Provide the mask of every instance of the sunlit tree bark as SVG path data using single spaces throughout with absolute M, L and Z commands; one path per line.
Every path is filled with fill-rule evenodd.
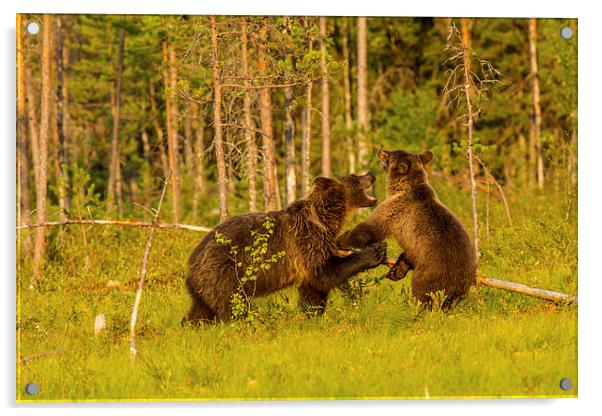
M 248 29 L 247 18 L 243 16 L 241 24 L 241 55 L 244 84 L 243 113 L 244 113 L 244 136 L 246 151 L 246 162 L 249 187 L 249 208 L 250 212 L 257 212 L 257 150 L 256 135 L 254 131 L 254 125 L 252 117 L 252 107 L 251 84 L 249 69 L 248 44 Z
M 107 202 L 109 211 L 114 210 L 115 199 L 117 199 L 118 213 L 122 214 L 122 185 L 120 167 L 120 155 L 119 128 L 121 109 L 122 78 L 123 74 L 123 61 L 125 38 L 125 28 L 121 27 L 119 34 L 119 40 L 118 59 L 115 86 L 114 100 L 112 104 L 113 110 L 113 125 L 112 136 L 111 157 L 109 173 L 109 179 L 107 197 Z
M 47 184 L 48 162 L 48 145 L 50 130 L 49 126 L 50 112 L 50 50 L 52 42 L 52 15 L 45 14 L 43 20 L 42 55 L 41 96 L 39 134 L 38 152 L 36 169 L 38 172 L 36 179 L 36 222 L 41 223 L 46 222 L 47 212 Z M 44 261 L 46 238 L 46 227 L 38 227 L 36 231 L 34 250 L 33 278 L 32 285 L 36 287 L 42 276 L 44 268 Z
M 270 88 L 263 86 L 259 91 L 260 120 L 261 124 L 264 173 L 263 181 L 264 201 L 264 211 L 272 211 L 278 209 L 277 196 L 277 183 L 275 153 L 275 144 L 273 136 L 272 119 L 272 105 Z M 266 65 L 267 47 L 267 38 L 268 20 L 265 19 L 259 31 L 259 40 L 258 71 L 260 76 L 265 77 L 267 73 Z
M 321 83 L 321 94 L 322 130 L 322 175 L 326 177 L 330 177 L 332 173 L 331 164 L 330 139 L 330 123 L 329 119 L 330 115 L 330 103 L 329 80 L 329 76 L 327 62 L 326 41 L 327 39 L 327 23 L 325 17 L 320 17 L 320 51 Z
M 174 47 L 171 42 L 167 41 L 163 43 L 164 75 L 164 81 L 166 93 L 166 125 L 168 144 L 168 156 L 170 175 L 170 179 L 172 186 L 172 214 L 175 223 L 179 222 L 180 214 L 180 166 L 179 155 L 178 130 L 179 121 L 178 104 L 176 91 L 177 83 L 177 76 L 176 59 Z
M 368 146 L 366 140 L 366 135 L 369 128 L 368 100 L 367 93 L 367 78 L 368 74 L 367 63 L 367 26 L 366 17 L 357 17 L 358 41 L 358 64 L 357 87 L 357 118 L 359 131 L 358 146 L 358 157 L 359 167 L 363 172 L 367 167 L 368 159 Z
M 348 171 L 350 173 L 355 173 L 356 169 L 356 153 L 357 151 L 354 145 L 354 139 L 352 131 L 352 112 L 351 103 L 352 99 L 351 90 L 350 63 L 349 34 L 349 24 L 347 20 L 345 20 L 342 30 L 342 49 L 344 62 L 343 71 L 343 93 L 345 113 L 346 147 L 347 145 Z
M 29 160 L 28 156 L 27 133 L 28 123 L 26 105 L 25 56 L 24 51 L 23 26 L 21 14 L 17 14 L 16 30 L 17 48 L 17 158 L 17 220 L 20 224 L 27 225 L 31 223 L 31 205 L 29 192 L 29 174 L 28 170 Z M 29 232 L 22 233 L 18 231 L 18 248 L 27 253 L 31 253 L 31 238 Z
M 222 83 L 221 79 L 218 34 L 218 30 L 215 16 L 211 16 L 211 33 L 212 55 L 212 67 L 214 95 L 213 112 L 215 157 L 217 163 L 218 185 L 218 193 L 220 212 L 220 221 L 224 221 L 229 215 L 228 202 L 227 198 L 228 192 L 227 174 L 224 150 L 222 118 L 221 112 L 222 102 Z
M 540 94 L 538 74 L 537 51 L 537 19 L 532 17 L 529 21 L 529 45 L 530 67 L 531 94 L 532 100 L 532 111 L 530 127 L 530 140 L 532 149 L 531 154 L 532 164 L 535 168 L 535 175 L 537 179 L 537 185 L 539 189 L 543 189 L 544 185 L 544 167 L 540 135 L 541 125 L 541 115 Z

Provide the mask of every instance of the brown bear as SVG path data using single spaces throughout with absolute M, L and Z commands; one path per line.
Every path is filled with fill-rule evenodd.
M 380 164 L 387 173 L 387 199 L 379 204 L 368 219 L 338 238 L 337 245 L 342 248 L 363 248 L 392 236 L 396 238 L 403 251 L 387 277 L 393 280 L 403 279 L 409 269 L 414 269 L 412 281 L 412 293 L 421 302 L 430 305 L 432 300 L 430 294 L 443 290 L 446 297 L 443 306 L 447 308 L 467 293 L 471 285 L 475 283 L 477 264 L 475 248 L 466 230 L 454 214 L 440 202 L 428 181 L 425 167 L 433 158 L 433 154 L 430 150 L 417 155 L 402 150 L 392 151 L 381 150 L 379 154 Z
M 376 181 L 372 172 L 364 175 L 351 175 L 335 178 L 316 177 L 312 191 L 308 196 L 293 203 L 284 210 L 265 213 L 254 213 L 232 217 L 217 226 L 202 239 L 189 258 L 189 271 L 186 282 L 193 303 L 186 320 L 193 323 L 203 321 L 219 320 L 226 321 L 231 318 L 231 297 L 243 288 L 245 294 L 255 297 L 265 295 L 294 284 L 299 285 L 300 303 L 306 308 L 316 309 L 319 314 L 323 313 L 329 292 L 342 284 L 355 274 L 384 263 L 386 255 L 386 244 L 377 243 L 347 257 L 337 257 L 336 239 L 348 216 L 357 208 L 374 206 L 377 200 L 364 192 Z M 250 249 L 259 233 L 269 236 L 263 258 L 276 260 L 258 268 L 256 279 L 241 283 L 248 265 L 252 263 Z M 230 240 L 226 245 L 223 238 Z M 270 225 L 266 228 L 266 218 Z

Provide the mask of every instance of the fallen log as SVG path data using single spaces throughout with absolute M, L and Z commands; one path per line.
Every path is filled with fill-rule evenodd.
M 492 288 L 510 291 L 558 303 L 574 304 L 578 303 L 576 296 L 566 294 L 549 290 L 531 287 L 523 284 L 482 276 L 477 276 L 476 280 L 478 284 Z M 392 258 L 387 258 L 385 261 L 385 265 L 390 268 L 394 266 L 396 260 Z M 339 255 L 343 256 L 351 254 L 351 251 L 343 250 L 339 250 Z
M 497 279 L 483 276 L 477 276 L 477 283 L 489 287 L 520 293 L 525 295 L 559 303 L 577 304 L 577 297 L 570 295 L 558 292 L 542 289 L 532 287 L 517 283 Z

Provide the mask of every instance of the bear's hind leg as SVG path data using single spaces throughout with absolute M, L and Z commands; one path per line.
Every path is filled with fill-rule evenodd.
M 199 297 L 192 297 L 192 304 L 188 316 L 183 319 L 181 323 L 197 324 L 207 322 L 211 322 L 215 321 L 216 316 L 216 312 L 212 309 Z

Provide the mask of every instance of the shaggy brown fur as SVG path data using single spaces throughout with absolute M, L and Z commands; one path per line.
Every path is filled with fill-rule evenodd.
M 336 238 L 348 215 L 356 208 L 374 206 L 376 199 L 365 194 L 365 190 L 371 186 L 375 179 L 371 172 L 363 176 L 350 175 L 334 179 L 320 177 L 315 180 L 312 192 L 309 196 L 294 203 L 282 211 L 241 215 L 229 219 L 212 229 L 194 250 L 189 259 L 189 272 L 186 282 L 193 303 L 187 319 L 192 322 L 205 321 L 217 319 L 227 321 L 231 316 L 231 296 L 240 289 L 239 279 L 251 261 L 243 249 L 253 244 L 252 231 L 265 232 L 263 225 L 267 215 L 274 222 L 273 233 L 268 240 L 268 248 L 265 258 L 270 258 L 273 254 L 284 251 L 285 255 L 268 269 L 258 271 L 256 280 L 245 284 L 244 291 L 247 295 L 262 296 L 294 284 L 298 284 L 301 303 L 305 308 L 315 308 L 320 313 L 324 312 L 329 291 L 345 282 L 355 274 L 383 263 L 386 256 L 386 245 L 378 243 L 348 257 L 336 257 Z M 233 258 L 230 247 L 217 242 L 215 236 L 217 231 L 232 240 L 231 246 L 238 246 L 237 259 Z
M 417 155 L 400 150 L 394 151 L 382 150 L 379 154 L 381 165 L 387 173 L 387 199 L 378 206 L 367 220 L 341 236 L 336 243 L 342 248 L 362 248 L 391 236 L 396 238 L 404 252 L 400 256 L 388 276 L 392 280 L 402 279 L 409 269 L 414 269 L 412 284 L 413 295 L 422 302 L 430 304 L 431 298 L 429 294 L 443 290 L 446 296 L 443 307 L 449 307 L 458 299 L 465 295 L 475 281 L 476 273 L 476 255 L 474 247 L 467 232 L 453 213 L 440 202 L 428 182 L 425 167 L 433 158 L 433 154 L 430 150 Z

